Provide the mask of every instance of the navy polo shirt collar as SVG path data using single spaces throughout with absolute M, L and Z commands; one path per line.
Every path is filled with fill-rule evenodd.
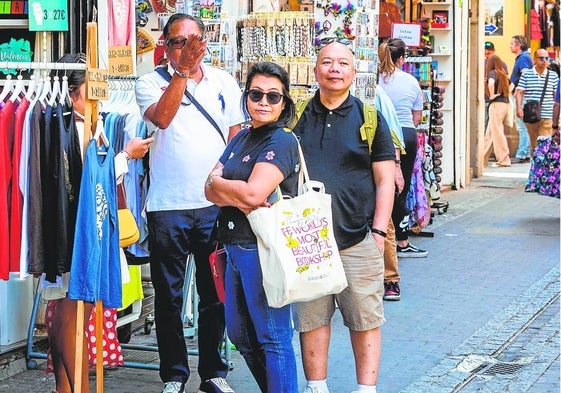
M 353 102 L 350 92 L 347 97 L 343 103 L 338 107 L 334 109 L 329 109 L 324 106 L 320 99 L 319 91 L 317 91 L 312 101 L 312 108 L 314 112 L 319 114 L 323 113 L 327 113 L 331 111 L 338 115 L 343 117 L 347 116 L 353 107 Z

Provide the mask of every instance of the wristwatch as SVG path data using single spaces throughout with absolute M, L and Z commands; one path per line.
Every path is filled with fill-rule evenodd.
M 131 158 L 130 154 L 124 149 L 120 152 L 122 152 L 126 159 L 128 165 L 129 161 L 130 163 Z
M 190 74 L 189 73 L 185 73 L 178 71 L 180 70 L 175 69 L 175 72 L 179 77 L 184 78 L 189 78 Z

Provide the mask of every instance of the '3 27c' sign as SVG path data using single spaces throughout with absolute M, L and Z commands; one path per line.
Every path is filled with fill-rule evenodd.
M 29 31 L 68 31 L 68 19 L 67 0 L 31 0 L 29 3 Z

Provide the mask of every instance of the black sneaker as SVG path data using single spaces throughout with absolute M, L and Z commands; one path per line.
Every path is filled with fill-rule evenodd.
M 233 389 L 229 385 L 225 379 L 221 377 L 215 377 L 217 378 L 212 378 L 205 381 L 201 382 L 198 393 L 235 393 Z
M 404 247 L 399 247 L 401 246 L 397 245 L 397 256 L 403 258 L 426 258 L 428 255 L 428 251 L 422 250 L 416 247 L 409 243 L 408 245 Z
M 169 381 L 171 382 L 167 382 L 164 384 L 164 388 L 161 393 L 184 393 L 184 389 L 185 383 L 180 382 L 176 381 Z
M 383 300 L 390 301 L 400 301 L 400 288 L 398 282 L 387 282 L 389 283 L 384 283 L 384 293 Z

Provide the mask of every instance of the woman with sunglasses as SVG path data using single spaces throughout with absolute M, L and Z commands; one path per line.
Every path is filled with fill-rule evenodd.
M 231 141 L 208 177 L 205 187 L 205 194 L 208 200 L 220 206 L 218 221 L 218 233 L 227 253 L 227 264 L 225 278 L 226 303 L 225 307 L 228 335 L 242 355 L 262 392 L 275 393 L 297 393 L 296 361 L 292 344 L 292 327 L 290 305 L 275 309 L 269 306 L 264 292 L 256 238 L 246 217 L 247 213 L 261 206 L 269 206 L 281 197 L 274 192 L 279 185 L 282 195 L 296 196 L 299 165 L 297 142 L 292 133 L 284 128 L 293 125 L 295 118 L 295 105 L 289 95 L 289 77 L 287 71 L 279 65 L 269 62 L 259 62 L 253 66 L 249 72 L 241 103 L 244 111 L 251 118 L 251 125 L 237 134 Z

